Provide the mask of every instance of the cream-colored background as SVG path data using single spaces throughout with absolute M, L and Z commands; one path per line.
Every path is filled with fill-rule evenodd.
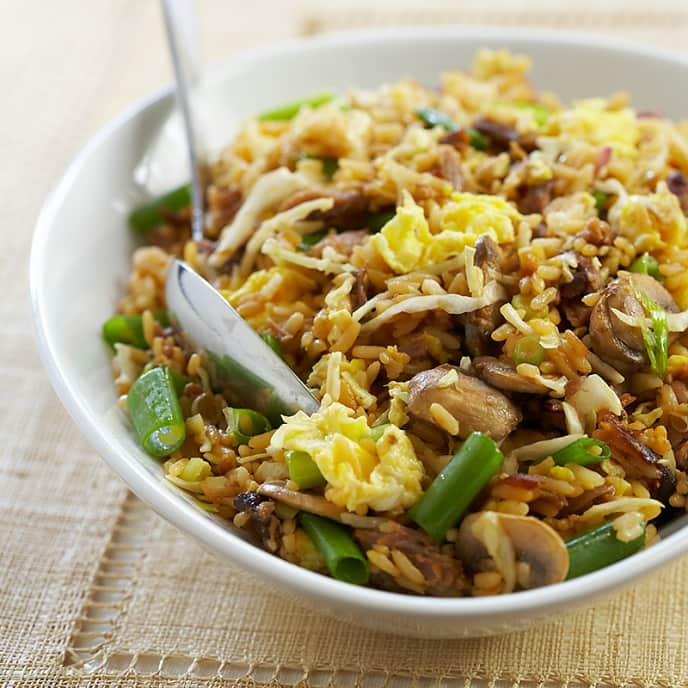
M 201 551 L 137 502 L 87 446 L 54 397 L 33 347 L 28 299 L 27 266 L 30 238 L 39 206 L 71 158 L 98 128 L 136 99 L 171 80 L 157 4 L 154 0 L 25 0 L 0 2 L 0 82 L 4 87 L 0 108 L 0 229 L 5 244 L 0 260 L 0 381 L 0 685 L 15 686 L 212 686 L 257 683 L 327 685 L 470 685 L 471 679 L 505 685 L 688 685 L 688 593 L 685 589 L 688 561 L 679 562 L 612 601 L 535 630 L 494 639 L 445 643 L 399 639 L 355 630 L 307 613 Z M 475 23 L 546 26 L 595 31 L 684 50 L 688 33 L 688 9 L 682 1 L 643 2 L 537 1 L 432 2 L 340 0 L 335 2 L 204 0 L 199 3 L 205 54 L 211 60 L 290 36 L 325 30 L 399 23 Z

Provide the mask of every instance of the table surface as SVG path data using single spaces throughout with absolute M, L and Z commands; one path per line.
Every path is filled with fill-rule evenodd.
M 0 475 L 5 483 L 0 491 L 0 684 L 33 686 L 246 685 L 252 684 L 363 685 L 491 685 L 688 685 L 688 632 L 683 630 L 688 603 L 684 584 L 688 562 L 682 561 L 616 599 L 534 631 L 493 639 L 445 643 L 392 638 L 341 626 L 304 611 L 265 591 L 261 585 L 200 551 L 140 504 L 87 446 L 59 404 L 48 383 L 32 341 L 27 279 L 30 237 L 40 205 L 72 157 L 99 128 L 133 101 L 172 80 L 155 0 L 63 0 L 59 3 L 3 0 L 0 33 L 0 75 L 7 86 L 1 112 L 0 224 L 6 247 L 0 259 L 3 385 L 0 389 Z M 400 23 L 473 23 L 547 26 L 601 32 L 681 49 L 688 34 L 688 10 L 682 2 L 572 2 L 494 0 L 486 3 L 454 2 L 315 2 L 205 0 L 198 2 L 205 55 L 209 61 L 287 37 L 327 30 Z

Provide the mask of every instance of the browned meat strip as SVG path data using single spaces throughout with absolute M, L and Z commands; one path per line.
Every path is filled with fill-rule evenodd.
M 502 323 L 502 317 L 500 311 L 503 302 L 498 302 L 462 316 L 462 322 L 464 326 L 465 344 L 466 348 L 471 355 L 476 356 L 492 353 L 496 348 L 495 343 L 491 338 L 491 333 Z M 496 279 L 500 272 L 501 255 L 499 247 L 494 240 L 487 235 L 483 235 L 476 242 L 475 264 L 483 270 L 484 277 L 486 282 Z
M 569 498 L 567 506 L 560 511 L 558 515 L 560 517 L 568 516 L 574 514 L 580 514 L 595 504 L 602 503 L 610 500 L 615 496 L 614 488 L 608 484 L 604 484 L 597 487 L 586 490 L 577 497 Z
M 376 545 L 386 546 L 391 550 L 400 550 L 410 561 L 424 576 L 427 584 L 425 591 L 429 595 L 454 596 L 465 594 L 468 587 L 460 561 L 442 552 L 424 533 L 390 521 L 383 531 L 379 529 L 354 529 L 354 536 L 364 549 L 371 549 Z M 381 572 L 376 578 L 386 589 L 405 591 L 390 574 Z
M 675 476 L 668 466 L 661 462 L 661 457 L 641 441 L 641 433 L 628 427 L 616 416 L 606 412 L 600 418 L 597 430 L 592 434 L 595 438 L 603 441 L 610 447 L 612 458 L 622 466 L 628 478 L 645 480 L 653 497 L 665 503 L 673 492 L 676 484 Z
M 678 308 L 671 295 L 659 282 L 649 275 L 638 273 L 621 273 L 621 276 L 609 283 L 605 288 L 599 300 L 593 308 L 590 319 L 590 332 L 593 349 L 598 356 L 622 372 L 628 372 L 649 365 L 640 329 L 625 324 L 615 316 L 611 309 L 614 308 L 632 317 L 645 317 L 645 311 L 637 296 L 636 291 L 644 292 L 668 312 L 678 312 Z
M 331 198 L 335 201 L 333 207 L 327 211 L 318 210 L 314 211 L 308 216 L 307 220 L 321 220 L 326 226 L 344 230 L 359 229 L 365 225 L 369 208 L 369 202 L 365 195 L 357 190 L 312 189 L 297 192 L 283 201 L 279 207 L 278 212 L 284 211 L 308 201 L 323 198 Z
M 409 396 L 408 409 L 414 416 L 435 424 L 431 409 L 432 404 L 438 403 L 459 422 L 459 437 L 465 439 L 470 433 L 477 431 L 487 434 L 497 441 L 501 441 L 517 427 L 522 418 L 519 410 L 505 395 L 477 378 L 464 374 L 456 367 L 446 364 L 418 373 L 409 382 L 408 388 Z M 456 375 L 455 382 L 450 380 Z
M 549 180 L 540 183 L 523 187 L 517 204 L 519 211 L 524 214 L 541 214 L 551 200 L 553 181 Z
M 462 150 L 469 145 L 469 137 L 465 129 L 457 129 L 444 134 L 439 140 L 439 144 L 446 144 L 451 146 L 458 150 Z
M 461 157 L 457 151 L 452 147 L 448 145 L 440 145 L 438 148 L 439 166 L 439 170 L 441 177 L 449 181 L 455 190 L 461 190 L 463 183 L 463 177 L 461 161 Z
M 486 116 L 479 116 L 473 123 L 473 127 L 489 138 L 491 143 L 498 148 L 508 150 L 512 141 L 518 141 L 519 137 L 514 127 L 505 124 L 492 119 Z
M 368 270 L 364 267 L 355 272 L 355 282 L 352 291 L 352 306 L 354 310 L 356 309 L 368 301 L 367 289 L 369 282 L 367 271 Z
M 490 385 L 499 389 L 510 392 L 537 394 L 547 394 L 550 390 L 539 382 L 519 375 L 513 363 L 490 356 L 481 356 L 473 359 L 473 365 L 481 378 Z
M 331 232 L 309 249 L 309 255 L 317 257 L 321 257 L 324 249 L 327 247 L 332 247 L 339 253 L 347 257 L 350 257 L 355 247 L 361 244 L 369 236 L 367 230 L 351 230 L 338 233 Z

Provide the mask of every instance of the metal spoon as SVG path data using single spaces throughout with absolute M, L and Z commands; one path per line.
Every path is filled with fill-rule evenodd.
M 279 423 L 281 415 L 295 413 L 299 408 L 311 414 L 318 409 L 319 403 L 300 379 L 213 287 L 182 261 L 174 260 L 169 269 L 166 282 L 166 299 L 171 318 L 193 347 L 207 352 L 209 373 L 214 387 L 226 393 L 232 403 L 251 408 L 264 414 L 275 424 Z M 176 95 L 185 128 L 192 187 L 192 237 L 195 242 L 204 238 L 203 195 L 199 177 L 196 151 L 199 150 L 192 120 L 188 88 L 199 72 L 195 48 L 188 31 L 184 32 L 184 24 L 194 20 L 192 0 L 162 0 L 167 35 L 176 81 Z

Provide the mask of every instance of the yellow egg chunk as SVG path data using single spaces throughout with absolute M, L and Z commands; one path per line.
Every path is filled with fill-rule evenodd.
M 645 195 L 630 195 L 625 198 L 620 198 L 610 211 L 609 216 L 610 224 L 623 236 L 630 239 L 639 251 L 646 251 L 661 247 L 666 244 L 682 248 L 688 244 L 688 225 L 677 197 L 669 191 L 665 183 L 661 182 L 657 187 L 657 192 Z
M 353 418 L 353 410 L 339 403 L 334 403 L 309 416 L 301 411 L 287 419 L 272 437 L 271 446 L 278 449 L 302 451 L 310 455 L 327 482 L 325 497 L 330 501 L 351 511 L 366 507 L 379 511 L 411 507 L 422 495 L 421 481 L 424 475 L 424 470 L 405 431 L 391 425 L 374 445 L 369 441 L 362 447 L 361 440 L 371 439 L 371 431 L 364 417 Z M 374 446 L 374 452 L 369 449 Z
M 602 99 L 589 99 L 577 102 L 574 108 L 560 112 L 549 120 L 547 133 L 562 134 L 572 139 L 585 141 L 592 145 L 597 146 L 609 145 L 618 154 L 628 156 L 635 156 L 639 137 L 639 131 L 634 110 L 628 108 L 620 110 L 611 111 L 606 109 L 606 102 Z
M 297 301 L 308 291 L 314 287 L 314 282 L 301 272 L 282 266 L 278 266 L 265 270 L 260 270 L 253 273 L 247 278 L 241 286 L 233 290 L 220 290 L 221 294 L 235 309 L 248 301 L 292 304 Z M 242 315 L 254 329 L 259 329 L 267 325 L 268 315 L 264 308 L 256 308 L 254 312 Z
M 387 264 L 398 274 L 406 274 L 423 266 L 444 261 L 461 253 L 467 245 L 473 245 L 480 236 L 487 234 L 499 243 L 506 243 L 514 240 L 514 225 L 523 218 L 509 203 L 500 197 L 465 193 L 454 193 L 439 211 L 439 233 L 432 234 L 422 208 L 416 204 L 411 195 L 405 192 L 403 203 L 398 207 L 395 216 L 370 241 Z

